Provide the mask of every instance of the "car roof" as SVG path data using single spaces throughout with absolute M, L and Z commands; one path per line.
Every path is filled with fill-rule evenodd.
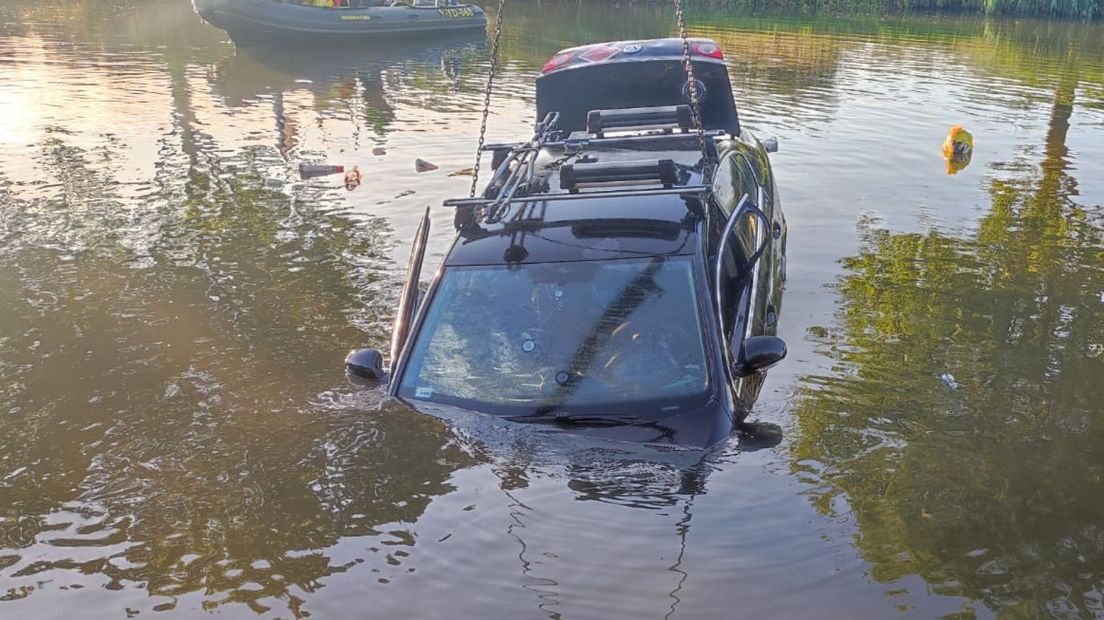
M 461 231 L 446 260 L 446 266 L 496 265 L 595 260 L 606 260 L 665 255 L 691 255 L 697 247 L 696 226 L 701 210 L 698 197 L 676 194 L 617 197 L 596 197 L 580 196 L 565 200 L 538 201 L 514 206 L 511 215 L 498 224 L 481 226 Z

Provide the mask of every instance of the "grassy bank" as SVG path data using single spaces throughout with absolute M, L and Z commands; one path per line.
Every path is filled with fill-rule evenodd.
M 750 9 L 767 9 L 813 11 L 852 12 L 898 12 L 902 11 L 947 12 L 957 12 L 975 14 L 1011 15 L 1058 18 L 1099 19 L 1104 11 L 1104 0 L 704 0 L 703 4 L 711 6 L 733 6 Z

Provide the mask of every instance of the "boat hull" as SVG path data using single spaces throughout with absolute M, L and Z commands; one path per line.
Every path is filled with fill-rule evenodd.
M 478 6 L 470 5 L 414 7 L 410 6 L 354 8 L 325 8 L 265 0 L 193 0 L 196 11 L 207 22 L 226 31 L 236 43 L 257 44 L 269 44 L 295 40 L 316 42 L 339 41 L 362 41 L 391 36 L 414 36 L 427 33 L 454 32 L 486 28 L 486 16 Z

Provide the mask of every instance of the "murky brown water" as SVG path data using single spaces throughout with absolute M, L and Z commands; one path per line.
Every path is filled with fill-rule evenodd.
M 791 358 L 772 373 L 754 416 L 783 425 L 786 441 L 756 452 L 736 439 L 701 463 L 640 462 L 517 431 L 452 429 L 440 421 L 388 407 L 345 385 L 339 362 L 350 345 L 384 345 L 407 244 L 423 207 L 466 192 L 468 179 L 447 174 L 470 166 L 487 51 L 482 37 L 342 52 L 240 51 L 177 0 L 134 3 L 0 0 L 0 616 L 7 618 L 174 616 L 370 618 L 956 617 L 1104 617 L 1104 32 L 1100 25 L 923 18 L 818 20 L 695 14 L 691 31 L 719 39 L 727 53 L 744 119 L 757 133 L 781 138 L 775 166 L 790 225 L 789 278 L 781 327 Z M 514 4 L 506 33 L 506 63 L 490 131 L 495 140 L 528 135 L 535 73 L 548 55 L 566 44 L 672 34 L 670 10 L 581 8 Z M 954 177 L 945 174 L 939 149 L 947 128 L 959 122 L 974 132 L 974 163 Z M 302 160 L 361 165 L 365 185 L 346 193 L 337 177 L 301 182 L 294 171 Z M 434 258 L 451 239 L 451 212 L 435 212 Z M 437 173 L 415 174 L 416 156 L 438 163 Z

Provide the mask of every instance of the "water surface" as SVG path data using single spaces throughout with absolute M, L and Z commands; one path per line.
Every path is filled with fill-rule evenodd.
M 385 346 L 408 243 L 424 207 L 467 192 L 469 177 L 449 174 L 471 166 L 488 47 L 484 36 L 341 50 L 240 50 L 176 0 L 81 3 L 0 2 L 0 615 L 33 618 L 150 616 L 447 618 L 958 617 L 1104 617 L 1104 100 L 1104 32 L 1099 25 L 962 18 L 801 18 L 694 12 L 690 31 L 717 39 L 725 48 L 744 125 L 782 143 L 774 163 L 790 227 L 787 289 L 780 327 L 791 357 L 771 374 L 753 416 L 784 427 L 784 443 L 756 451 L 735 437 L 706 459 L 644 459 L 507 427 L 455 429 L 439 420 L 392 407 L 345 384 L 339 362 L 349 346 Z M 524 138 L 533 120 L 533 79 L 547 56 L 567 44 L 672 35 L 668 9 L 511 4 L 489 139 Z M 968 126 L 978 145 L 971 165 L 952 177 L 945 172 L 939 146 L 952 123 Z M 337 177 L 301 181 L 296 166 L 317 160 L 362 167 L 364 186 L 347 193 Z M 435 208 L 429 267 L 434 268 L 451 238 L 451 212 Z M 441 166 L 435 173 L 415 173 L 418 156 Z

